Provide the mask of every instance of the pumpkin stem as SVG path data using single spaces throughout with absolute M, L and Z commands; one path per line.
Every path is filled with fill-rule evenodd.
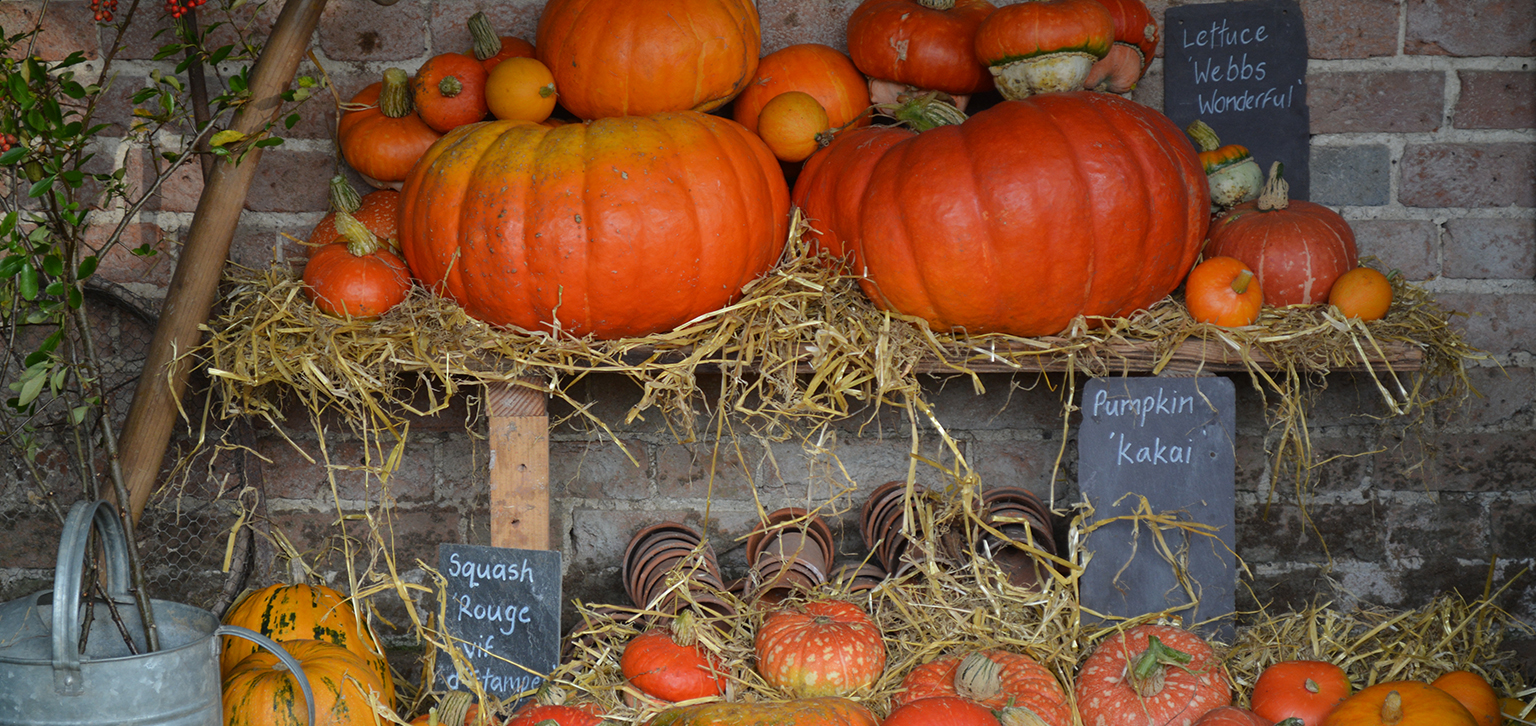
M 1304 682 L 1304 688 L 1310 693 L 1315 694 L 1320 693 L 1320 687 L 1313 679 L 1307 678 Z
M 1258 200 L 1257 205 L 1260 210 L 1265 211 L 1282 210 L 1288 208 L 1288 184 L 1283 178 L 1283 163 L 1276 161 L 1272 165 L 1268 179 Z
M 450 75 L 441 79 L 438 85 L 438 90 L 441 95 L 446 98 L 454 98 L 463 91 L 464 87 L 462 82 L 454 76 Z
M 397 68 L 389 68 L 384 71 L 383 80 L 378 102 L 381 112 L 386 116 L 392 118 L 401 118 L 413 112 L 414 106 L 409 85 L 409 76 L 404 70 Z
M 501 52 L 503 43 L 483 12 L 476 12 L 466 21 L 473 40 L 473 55 L 477 60 L 485 61 Z
M 696 634 L 694 628 L 694 612 L 690 609 L 683 609 L 677 615 L 671 624 L 672 638 L 675 643 L 682 646 L 692 646 L 696 641 Z
M 329 201 L 331 210 L 355 213 L 360 209 L 361 199 L 358 193 L 350 184 L 343 175 L 338 174 L 331 179 L 329 189 Z
M 967 655 L 956 668 L 954 680 L 955 689 L 960 696 L 979 701 L 990 699 L 1000 693 L 1002 688 L 1001 665 L 984 654 L 978 652 Z
M 1050 726 L 1049 722 L 1026 707 L 1018 706 L 1012 706 L 1003 709 L 996 714 L 1001 726 Z
M 1203 152 L 1216 151 L 1220 146 L 1220 140 L 1214 129 L 1201 120 L 1196 119 L 1187 126 L 1186 132 L 1198 145 Z
M 1136 659 L 1127 678 L 1138 694 L 1145 698 L 1156 694 L 1162 690 L 1165 678 L 1165 665 L 1183 665 L 1192 661 L 1192 656 L 1164 645 L 1157 636 L 1150 636 L 1147 648 Z
M 967 116 L 953 105 L 937 100 L 938 93 L 931 92 L 897 104 L 887 104 L 879 107 L 880 111 L 918 132 L 922 132 L 945 125 L 957 125 L 964 122 Z
M 428 726 L 440 726 L 441 722 L 439 718 L 437 707 L 430 707 L 428 714 Z
M 538 93 L 541 98 L 548 98 L 557 94 L 557 92 L 554 83 L 549 83 L 539 88 Z
M 1302 718 L 1296 717 L 1289 717 L 1275 724 L 1275 726 L 1305 726 L 1305 722 Z
M 956 0 L 918 0 L 918 4 L 926 8 L 940 11 L 953 9 Z
M 382 244 L 376 235 L 350 213 L 344 210 L 338 210 L 335 214 L 334 222 L 337 230 L 346 240 L 348 251 L 353 255 L 359 257 L 365 257 L 377 251 Z
M 1231 285 L 1232 289 L 1236 294 L 1240 295 L 1244 294 L 1254 276 L 1253 272 L 1247 269 L 1243 269 L 1233 281 Z M 1308 679 L 1309 684 L 1313 683 Z M 1318 691 L 1314 690 L 1312 692 L 1316 693 Z
M 1381 723 L 1386 726 L 1390 726 L 1397 723 L 1403 719 L 1403 708 L 1402 699 L 1398 691 L 1395 690 L 1388 693 L 1383 703 L 1381 710 Z
M 472 702 L 472 696 L 467 692 L 455 691 L 444 695 L 438 706 L 440 723 L 456 725 L 463 724 L 468 720 L 468 711 Z

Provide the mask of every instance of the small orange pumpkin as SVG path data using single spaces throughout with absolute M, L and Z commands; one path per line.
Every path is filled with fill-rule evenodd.
M 779 160 L 787 162 L 799 162 L 807 158 L 821 146 L 821 140 L 830 129 L 830 122 L 826 111 L 818 100 L 809 94 L 801 91 L 790 91 L 780 94 L 765 104 L 758 121 L 758 133 Z
M 398 238 L 399 205 L 399 192 L 392 189 L 378 189 L 360 197 L 342 174 L 332 178 L 330 190 L 331 211 L 317 223 L 307 239 L 306 253 L 311 257 L 320 247 L 345 240 L 335 223 L 336 211 L 344 211 L 350 214 L 378 238 L 387 240 Z
M 386 703 L 392 702 L 371 666 L 361 657 L 341 646 L 318 640 L 289 640 L 282 643 L 283 648 L 301 664 L 315 699 L 315 725 L 320 726 L 371 726 L 378 721 L 368 699 L 371 692 Z M 224 722 L 227 726 L 296 726 L 307 723 L 306 707 L 302 692 L 289 668 L 272 653 L 260 649 L 239 661 L 224 676 L 222 691 Z
M 530 57 L 507 58 L 492 70 L 486 84 L 486 98 L 490 111 L 499 120 L 524 120 L 538 123 L 547 120 L 555 108 L 558 96 L 553 74 L 540 60 Z
M 421 66 L 413 82 L 413 98 L 418 114 L 427 125 L 439 133 L 445 133 L 459 126 L 483 120 L 488 112 L 486 97 L 487 72 L 481 62 L 470 56 L 459 53 L 444 53 L 431 58 Z
M 1329 303 L 1338 308 L 1346 318 L 1358 318 L 1366 321 L 1382 319 L 1389 309 L 1393 298 L 1392 284 L 1387 276 L 1376 270 L 1366 267 L 1358 267 L 1340 276 L 1335 282 L 1329 294 Z
M 1252 711 L 1263 717 L 1277 722 L 1287 718 L 1299 718 L 1305 726 L 1320 726 L 1328 714 L 1352 692 L 1352 686 L 1344 670 L 1333 663 L 1305 660 L 1293 660 L 1272 664 L 1261 673 L 1251 694 Z
M 440 136 L 415 113 L 408 73 L 396 67 L 384 71 L 382 82 L 369 85 L 353 97 L 349 104 L 354 108 L 343 113 L 338 123 L 337 139 L 344 158 L 370 185 L 380 188 L 398 188 L 414 164 Z
M 1324 726 L 1477 726 L 1477 722 L 1466 708 L 1448 693 L 1422 682 L 1397 681 L 1382 683 L 1363 689 L 1342 702 L 1324 721 Z
M 620 657 L 621 671 L 628 681 L 643 692 L 667 701 L 681 701 L 718 695 L 723 692 L 727 678 L 727 669 L 716 656 L 697 643 L 693 631 L 694 624 L 692 610 L 683 610 L 673 621 L 670 628 L 654 628 L 638 635 L 628 643 Z
M 313 253 L 305 267 L 303 276 L 306 296 L 321 310 L 333 316 L 365 318 L 381 315 L 405 299 L 412 285 L 408 265 L 375 235 L 344 210 L 335 214 L 335 225 L 346 241 L 325 245 Z
M 1431 685 L 1451 695 L 1472 714 L 1478 726 L 1499 726 L 1502 720 L 1499 697 L 1486 679 L 1475 673 L 1464 670 L 1458 670 L 1445 673 L 1431 682 Z
M 840 128 L 850 125 L 865 126 L 871 121 L 867 112 L 870 102 L 869 87 L 865 78 L 846 55 L 826 45 L 807 43 L 788 46 L 761 58 L 755 76 L 733 103 L 733 119 L 756 133 L 758 120 L 764 107 L 770 100 L 787 91 L 802 91 L 814 97 L 824 108 L 831 127 Z
M 873 683 L 883 671 L 886 655 L 884 644 L 879 628 L 865 611 L 856 604 L 839 600 L 818 600 L 788 606 L 769 612 L 756 635 L 754 645 L 757 657 L 757 670 L 770 685 L 799 697 L 844 695 Z
M 1206 259 L 1192 270 L 1186 280 L 1186 304 L 1192 317 L 1198 322 L 1211 323 L 1224 327 L 1239 327 L 1252 324 L 1257 318 L 1263 301 L 1263 293 L 1251 269 L 1235 258 L 1218 256 Z

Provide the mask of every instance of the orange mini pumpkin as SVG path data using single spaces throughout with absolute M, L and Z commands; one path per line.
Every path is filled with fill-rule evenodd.
M 851 124 L 862 126 L 869 124 L 870 95 L 865 78 L 846 55 L 826 45 L 807 43 L 785 47 L 762 58 L 752 81 L 733 102 L 733 119 L 756 133 L 759 115 L 770 100 L 787 91 L 802 91 L 814 97 L 826 112 L 831 128 L 841 128 Z
M 501 120 L 523 120 L 538 123 L 548 119 L 556 106 L 558 97 L 553 74 L 539 59 L 528 57 L 507 58 L 492 70 L 486 84 L 486 99 L 492 115 Z
M 305 295 L 321 310 L 333 316 L 366 318 L 379 316 L 406 299 L 412 284 L 409 270 L 405 262 L 377 237 L 346 211 L 338 211 L 334 218 L 336 227 L 346 241 L 325 245 L 314 252 L 304 268 Z
M 821 141 L 830 130 L 830 122 L 826 111 L 817 99 L 807 93 L 799 91 L 788 91 L 777 96 L 764 106 L 758 122 L 758 133 L 779 160 L 787 162 L 803 161 L 818 149 Z
M 669 628 L 653 628 L 636 636 L 627 644 L 620 657 L 620 667 L 625 678 L 644 693 L 668 701 L 681 701 L 718 695 L 723 692 L 727 679 L 727 669 L 715 655 L 698 644 L 693 633 L 694 622 L 692 610 L 683 610 L 673 621 Z
M 1190 272 L 1185 285 L 1185 299 L 1190 315 L 1198 322 L 1211 323 L 1224 327 L 1239 327 L 1252 324 L 1257 318 L 1263 301 L 1262 291 L 1251 270 L 1242 262 L 1234 258 L 1218 256 L 1206 259 Z
M 445 53 L 432 57 L 422 65 L 413 81 L 413 99 L 418 113 L 424 122 L 435 131 L 445 133 L 459 126 L 483 120 L 488 112 L 486 97 L 487 72 L 481 62 L 470 56 L 459 53 Z
M 986 0 L 863 0 L 848 19 L 847 43 L 852 61 L 866 76 L 919 89 L 940 91 L 955 95 L 969 95 L 993 88 L 992 77 L 976 54 L 975 39 L 977 28 L 997 8 Z
M 1388 277 L 1379 271 L 1366 267 L 1359 267 L 1343 274 L 1335 282 L 1329 293 L 1329 303 L 1338 308 L 1345 317 L 1368 321 L 1381 319 L 1388 311 L 1393 299 L 1392 284 Z
M 369 85 L 351 99 L 352 110 L 344 112 L 338 123 L 337 139 L 344 158 L 370 185 L 380 188 L 397 188 L 414 164 L 440 136 L 415 113 L 408 73 L 396 67 L 385 70 L 382 82 Z
M 940 658 L 912 669 L 902 681 L 902 690 L 891 699 L 893 707 L 936 696 L 963 696 L 995 710 L 1011 707 L 1025 708 L 1049 724 L 1067 724 L 1072 721 L 1065 692 L 1050 671 L 1027 655 L 998 650 L 983 650 L 963 656 L 957 655 Z
M 1432 681 L 1431 685 L 1449 694 L 1464 706 L 1473 716 L 1478 726 L 1498 726 L 1503 721 L 1502 717 L 1499 697 L 1487 680 L 1478 674 L 1465 670 L 1449 671 Z
M 1423 682 L 1397 681 L 1378 684 L 1361 690 L 1341 703 L 1324 721 L 1324 726 L 1476 726 L 1477 722 L 1466 708 L 1448 693 Z
M 1251 694 L 1251 704 L 1254 712 L 1275 722 L 1288 718 L 1300 718 L 1304 726 L 1320 726 L 1328 715 L 1352 692 L 1352 686 L 1345 672 L 1337 665 L 1321 661 L 1295 660 L 1272 664 L 1261 673 Z

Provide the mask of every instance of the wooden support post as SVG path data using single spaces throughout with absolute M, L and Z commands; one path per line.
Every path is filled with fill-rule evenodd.
M 489 413 L 491 545 L 497 547 L 542 550 L 550 549 L 549 449 L 549 431 L 546 395 L 538 389 L 516 384 L 490 384 L 487 391 Z
M 201 326 L 207 319 L 214 302 L 223 266 L 262 151 L 252 148 L 240 164 L 220 160 L 206 181 L 171 282 L 156 331 L 145 360 L 119 444 L 120 459 L 134 521 L 139 518 L 155 486 L 190 371 L 184 362 L 173 367 L 178 356 L 201 342 Z M 250 136 L 259 132 L 280 112 L 282 94 L 291 83 L 326 4 L 326 0 L 287 0 L 250 75 L 251 101 L 237 113 L 229 127 Z

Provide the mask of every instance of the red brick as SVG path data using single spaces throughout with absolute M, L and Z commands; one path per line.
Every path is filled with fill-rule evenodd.
M 1465 56 L 1536 56 L 1536 5 L 1527 0 L 1470 0 L 1466 2 L 1449 2 L 1445 0 L 1408 0 L 1405 51 L 1410 54 Z
M 1444 275 L 1451 278 L 1517 280 L 1532 280 L 1536 276 L 1536 221 L 1530 218 L 1459 218 L 1446 221 L 1447 236 L 1444 254 Z
M 559 442 L 551 444 L 549 474 L 552 496 L 594 499 L 643 500 L 652 497 L 652 487 L 648 476 L 649 460 L 647 449 L 643 441 L 629 440 L 624 442 L 628 455 L 610 440 L 594 442 Z
M 1451 322 L 1453 327 L 1463 332 L 1465 341 L 1473 347 L 1498 355 L 1536 351 L 1536 295 L 1511 293 L 1497 294 L 1462 293 L 1443 293 L 1436 296 L 1439 302 L 1453 312 L 1467 313 L 1465 317 L 1454 317 Z
M 421 58 L 426 52 L 427 3 L 410 2 L 381 7 L 371 0 L 336 0 L 327 4 L 318 29 L 320 46 L 328 59 L 342 61 L 403 61 Z
M 1466 129 L 1527 129 L 1536 127 L 1536 71 L 1462 71 L 1458 74 L 1461 85 L 1460 95 L 1455 110 L 1454 127 Z
M 149 77 L 123 72 L 113 79 L 103 90 L 97 103 L 93 118 L 93 122 L 108 124 L 99 133 L 103 136 L 114 137 L 123 136 L 133 122 L 132 112 L 136 106 L 132 101 L 132 96 L 140 90 L 150 85 Z
M 1320 59 L 1362 58 L 1394 55 L 1397 51 L 1399 0 L 1302 0 L 1301 4 L 1306 23 L 1307 46 L 1310 57 Z
M 1405 132 L 1431 132 L 1440 129 L 1444 110 L 1444 73 L 1432 71 L 1363 71 L 1308 74 L 1307 81 L 1307 102 L 1311 111 L 1310 130 L 1314 133 Z
M 229 259 L 234 263 L 251 269 L 264 269 L 281 260 L 299 271 L 308 255 L 307 250 L 299 241 L 305 239 L 322 214 L 317 212 L 306 216 L 314 219 L 305 221 L 295 220 L 290 223 L 246 222 L 238 226 L 232 239 Z
M 247 210 L 269 212 L 325 212 L 328 208 L 328 183 L 334 172 L 334 156 L 330 153 L 318 151 L 297 151 L 278 146 L 267 149 L 260 157 L 245 204 Z M 249 158 L 243 163 L 251 163 Z
M 847 20 L 858 3 L 851 0 L 763 0 L 758 7 L 762 26 L 762 53 L 766 54 L 790 45 L 802 43 L 820 43 L 847 52 Z
M 1361 257 L 1375 257 L 1378 267 L 1387 270 L 1395 269 L 1403 273 L 1408 280 L 1421 281 L 1439 277 L 1438 246 L 1438 231 L 1433 222 L 1412 220 L 1351 220 L 1350 225 L 1356 237 L 1358 251 Z
M 148 223 L 131 223 L 125 229 L 117 244 L 103 253 L 97 252 L 101 259 L 97 274 L 110 281 L 124 284 L 133 283 L 149 284 L 161 287 L 168 285 L 174 271 L 176 255 L 172 244 L 162 237 L 160 228 Z M 87 227 L 85 242 L 88 250 L 99 251 L 107 243 L 108 238 L 115 228 L 114 224 Z M 133 255 L 130 251 L 148 243 L 155 254 L 143 257 Z
M 33 55 L 45 61 L 61 60 L 76 51 L 82 51 L 85 59 L 96 59 L 99 55 L 96 24 L 89 3 L 70 0 L 57 0 L 47 4 L 47 14 L 36 42 L 31 45 Z M 43 4 L 38 0 L 8 0 L 0 3 L 0 25 L 8 36 L 29 31 L 36 27 Z M 24 43 L 7 53 L 7 57 L 20 58 L 28 46 Z
M 483 12 L 499 35 L 519 37 L 531 43 L 535 41 L 537 26 L 543 3 L 532 0 L 507 0 L 497 3 L 438 2 L 433 4 L 430 22 L 433 54 L 452 52 L 467 53 L 472 49 L 472 40 L 467 28 L 467 19 L 476 12 Z
M 1411 144 L 1405 148 L 1401 163 L 1400 203 L 1412 207 L 1461 207 L 1536 206 L 1536 143 L 1486 143 L 1482 144 Z
M 191 212 L 196 210 L 203 186 L 201 162 L 194 158 L 187 161 L 175 170 L 160 186 L 145 204 L 144 209 L 177 212 Z M 127 155 L 125 181 L 129 187 L 130 199 L 138 199 L 153 185 L 158 175 L 171 166 L 170 162 L 152 155 L 145 148 L 133 148 Z

